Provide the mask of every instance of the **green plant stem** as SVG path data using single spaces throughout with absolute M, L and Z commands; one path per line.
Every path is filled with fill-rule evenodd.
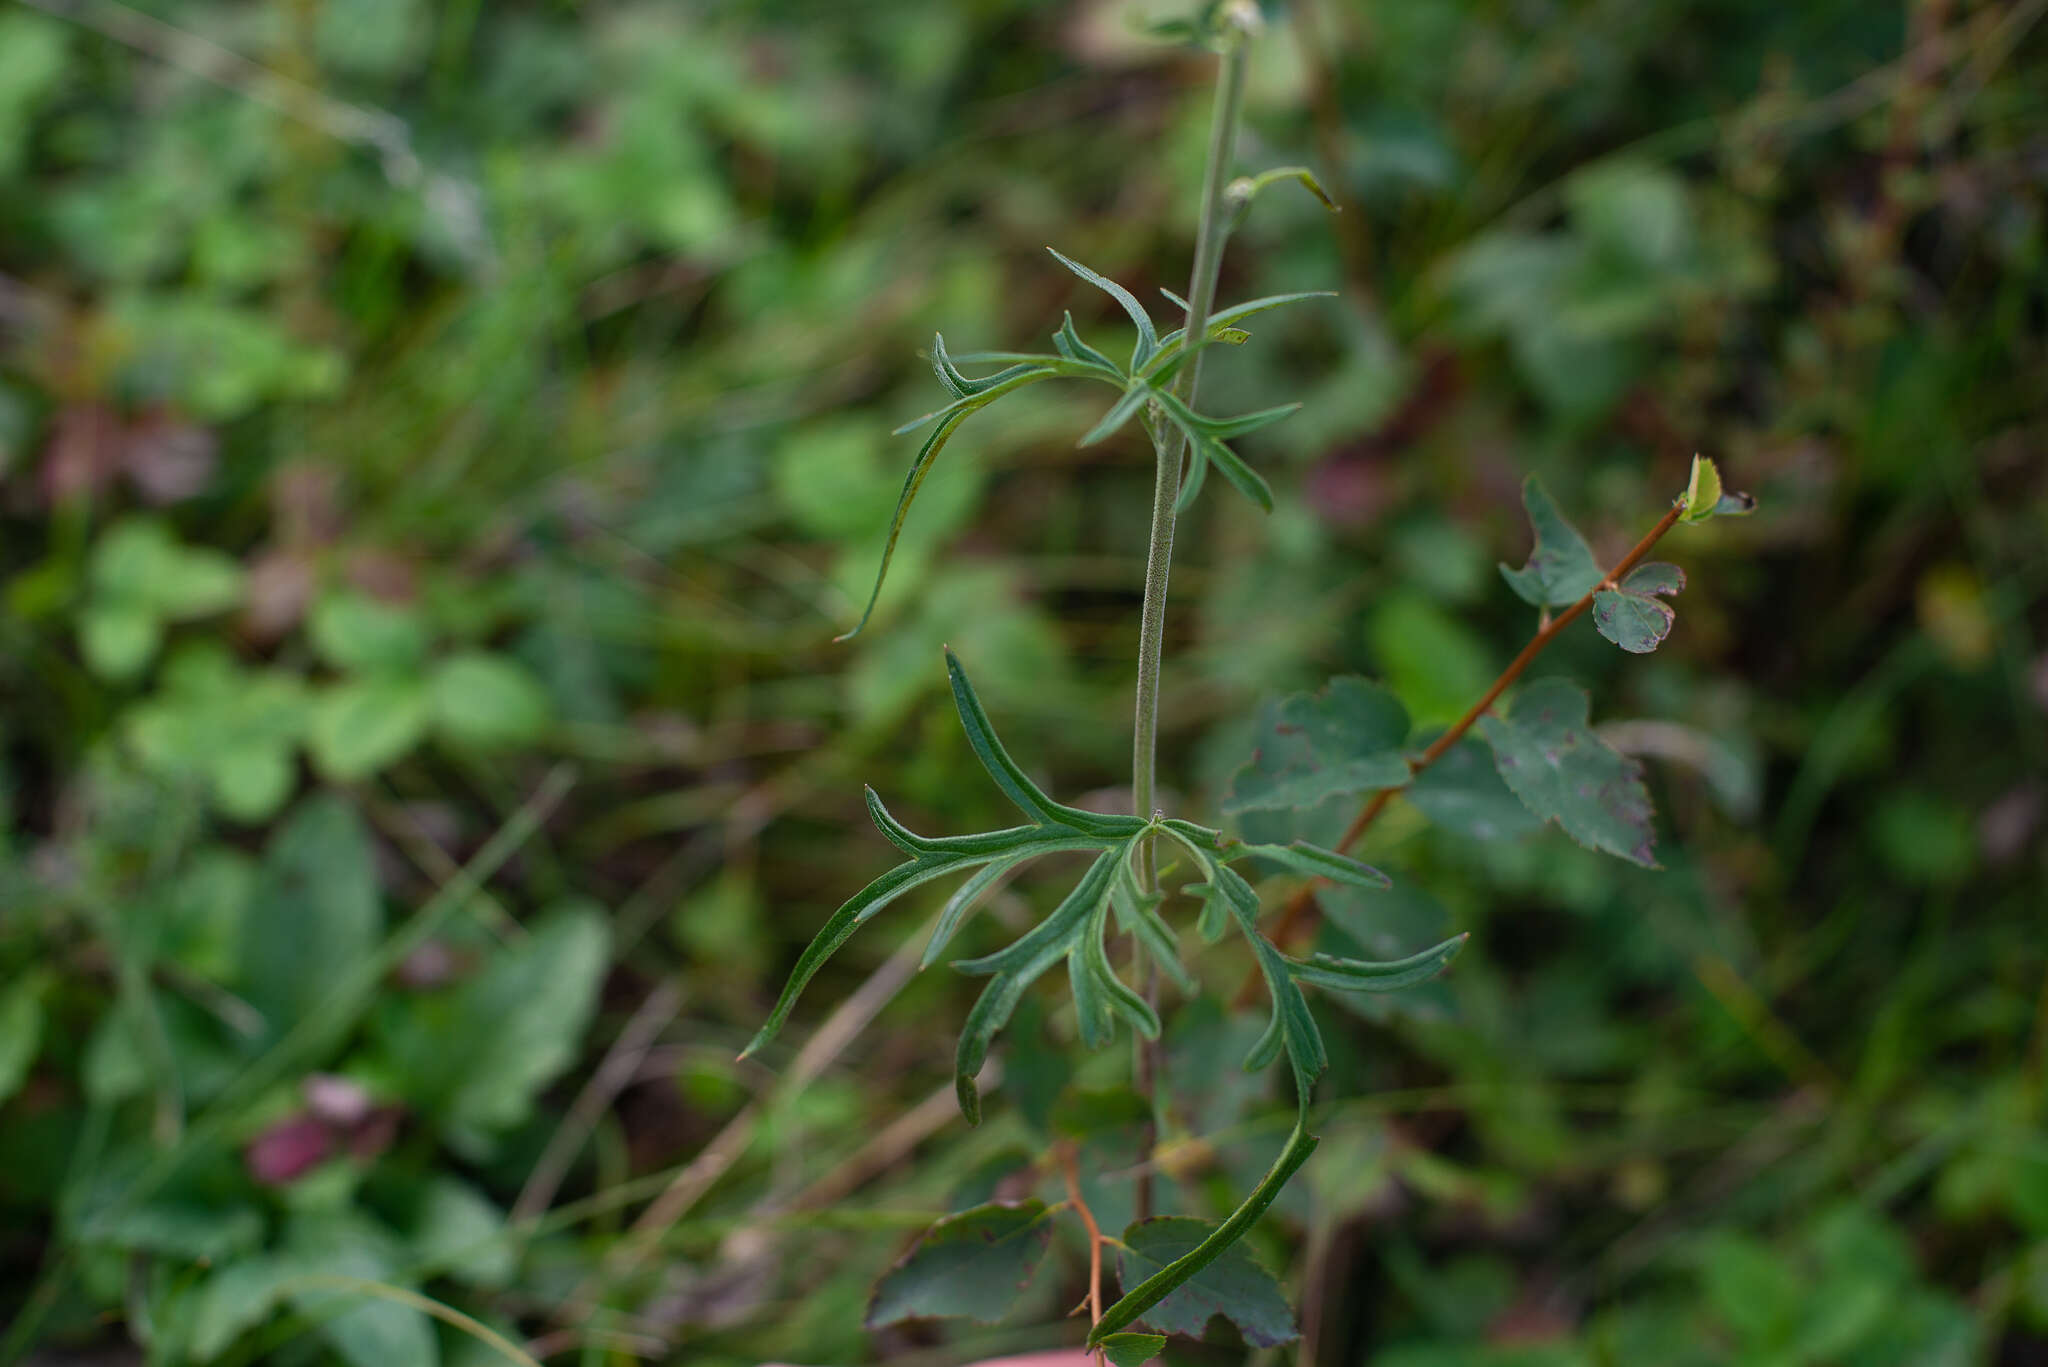
M 1156 795 L 1156 745 L 1164 625 L 1182 465 L 1188 450 L 1185 437 L 1169 425 L 1154 421 L 1155 481 L 1138 649 L 1133 746 L 1133 811 L 1142 818 L 1153 814 Z M 1226 180 L 1240 116 L 1250 34 L 1239 24 L 1228 27 L 1227 47 L 1219 67 L 1206 164 L 1194 262 L 1190 280 L 1184 345 L 1194 349 L 1176 380 L 1175 393 L 1189 403 L 1195 399 L 1203 356 L 1200 349 L 1213 305 L 1227 225 L 1224 204 Z M 1134 1087 L 1150 1104 L 1156 1095 L 1159 1054 L 1156 1042 L 1139 1039 L 1134 1067 Z M 1139 850 L 1138 869 L 1141 889 L 1148 894 L 1159 890 L 1154 842 L 1148 837 Z M 1152 1181 L 1148 1174 L 1137 1183 L 1136 1210 L 1140 1219 L 1151 1214 Z M 1148 969 L 1144 976 L 1147 1001 L 1157 1006 L 1157 969 Z M 1148 1153 L 1156 1137 L 1156 1106 L 1143 1142 Z

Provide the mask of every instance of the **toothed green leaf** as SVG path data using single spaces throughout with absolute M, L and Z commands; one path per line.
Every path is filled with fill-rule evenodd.
M 871 1298 L 864 1322 L 872 1330 L 912 1319 L 958 1317 L 993 1324 L 1007 1314 L 1030 1281 L 1050 1244 L 1051 1210 L 1036 1199 L 1014 1204 L 989 1203 L 945 1217 L 929 1228 L 914 1249 L 882 1278 Z
M 1263 1348 L 1291 1342 L 1300 1336 L 1292 1312 L 1276 1279 L 1263 1269 L 1240 1242 L 1227 1248 L 1143 1313 L 1143 1321 L 1157 1330 L 1200 1338 L 1213 1318 L 1221 1316 L 1235 1326 L 1248 1345 Z M 1208 1222 L 1186 1217 L 1168 1216 L 1137 1222 L 1124 1231 L 1119 1252 L 1119 1280 L 1128 1284 L 1156 1275 L 1199 1248 L 1215 1231 Z
M 1520 571 L 1501 564 L 1502 577 L 1522 600 L 1537 606 L 1562 607 L 1575 603 L 1598 585 L 1605 576 L 1584 536 L 1567 520 L 1533 474 L 1524 482 L 1524 502 L 1536 541 L 1528 561 Z
M 1403 750 L 1409 731 L 1409 715 L 1390 691 L 1358 677 L 1340 677 L 1316 694 L 1296 694 L 1261 709 L 1253 757 L 1234 777 L 1221 809 L 1230 814 L 1251 810 L 1312 807 L 1333 796 L 1401 786 L 1409 781 L 1409 766 Z
M 1506 717 L 1487 715 L 1478 726 L 1494 750 L 1497 767 L 1504 781 L 1537 817 L 1555 821 L 1578 842 L 1647 867 L 1654 867 L 1652 809 L 1639 766 L 1600 740 L 1590 727 L 1587 693 L 1564 679 L 1543 679 L 1524 688 Z
M 1716 514 L 1723 495 L 1723 487 L 1716 463 L 1712 460 L 1695 454 L 1691 466 L 1688 487 L 1683 497 L 1685 510 L 1681 515 L 1681 520 L 1688 523 L 1705 522 Z

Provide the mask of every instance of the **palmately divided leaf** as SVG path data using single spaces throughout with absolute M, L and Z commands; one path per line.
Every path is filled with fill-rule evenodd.
M 1499 567 L 1506 582 L 1525 602 L 1541 607 L 1564 607 L 1576 602 L 1603 581 L 1604 573 L 1586 540 L 1566 518 L 1533 474 L 1524 482 L 1523 499 L 1536 541 L 1527 564 L 1518 571 L 1503 564 Z
M 1140 832 L 1146 824 L 1137 817 L 1094 813 L 1057 803 L 1031 782 L 1002 745 L 958 658 L 947 648 L 945 656 L 957 711 L 974 755 L 1001 791 L 1024 813 L 1040 823 L 1061 826 L 1109 839 L 1122 839 Z
M 1526 686 L 1506 717 L 1487 715 L 1478 724 L 1493 750 L 1501 778 L 1539 818 L 1555 821 L 1578 842 L 1647 867 L 1655 867 L 1651 802 L 1638 765 L 1600 740 L 1589 725 L 1589 700 L 1582 688 L 1553 677 Z
M 956 1051 L 956 1093 L 963 1115 L 972 1126 L 980 1121 L 980 1098 L 974 1079 L 981 1069 L 994 1036 L 1006 1024 L 1027 987 L 1069 952 L 1110 893 L 1117 861 L 1129 853 L 1125 846 L 1104 851 L 1053 914 L 1005 949 L 978 959 L 956 962 L 953 967 L 971 974 L 994 975 L 968 1015 Z
M 1319 693 L 1292 695 L 1262 709 L 1253 759 L 1235 775 L 1221 809 L 1226 813 L 1268 809 L 1312 807 L 1330 797 L 1400 786 L 1409 782 L 1410 770 L 1403 749 L 1410 728 L 1406 709 L 1391 692 L 1364 679 L 1346 676 L 1334 680 Z
M 1110 294 L 1130 317 L 1138 333 L 1130 366 L 1132 372 L 1140 369 L 1157 353 L 1159 340 L 1154 323 L 1141 304 L 1127 289 L 1048 246 L 1048 251 L 1075 275 Z
M 990 1203 L 947 1216 L 930 1227 L 915 1248 L 879 1281 L 869 1305 L 864 1324 L 869 1330 L 917 1318 L 962 1317 L 993 1324 L 1007 1314 L 1031 1280 L 1048 1247 L 1051 1233 L 1050 1210 L 1036 1199 L 1013 1204 Z
M 1355 887 L 1378 890 L 1391 886 L 1391 880 L 1381 871 L 1350 857 L 1298 839 L 1286 846 L 1268 845 L 1243 845 L 1232 850 L 1232 858 L 1241 855 L 1268 859 L 1296 872 Z
M 1236 1327 L 1247 1343 L 1255 1347 L 1271 1347 L 1294 1341 L 1299 1336 L 1294 1316 L 1276 1279 L 1255 1261 L 1242 1243 L 1234 1243 L 1143 1313 L 1143 1322 L 1162 1332 L 1201 1337 L 1212 1318 L 1220 1315 Z M 1169 1215 L 1134 1223 L 1124 1231 L 1119 1252 L 1119 1279 L 1127 1286 L 1148 1278 L 1195 1251 L 1216 1229 L 1206 1221 Z
M 1395 991 L 1427 981 L 1443 971 L 1471 937 L 1466 932 L 1402 960 L 1380 962 L 1349 959 L 1325 954 L 1314 954 L 1307 960 L 1291 960 L 1295 977 L 1302 982 L 1335 991 L 1378 993 Z

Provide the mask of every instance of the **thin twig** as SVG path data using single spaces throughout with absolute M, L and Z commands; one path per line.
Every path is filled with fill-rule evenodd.
M 1686 505 L 1680 499 L 1607 574 L 1600 583 L 1567 608 L 1546 622 L 1520 651 L 1475 704 L 1419 756 L 1409 761 L 1410 781 L 1434 764 L 1466 735 L 1474 724 L 1570 624 L 1592 607 L 1596 594 L 1615 585 L 1641 562 L 1662 537 L 1675 526 Z M 1316 912 L 1316 890 L 1325 880 L 1315 879 L 1303 884 L 1287 901 L 1270 938 L 1283 947 L 1303 929 Z M 1340 851 L 1350 849 L 1405 786 L 1378 790 L 1363 806 L 1334 848 Z M 1239 995 L 1240 1004 L 1250 1000 L 1258 989 L 1258 975 L 1254 972 Z
M 1074 1146 L 1069 1143 L 1061 1145 L 1059 1159 L 1070 1203 L 1083 1222 L 1089 1244 L 1089 1289 L 1086 1303 L 1092 1329 L 1101 1319 L 1101 1286 L 1103 1237 L 1097 1221 L 1081 1190 Z M 1098 1349 L 1097 1362 L 1102 1362 L 1102 1354 Z

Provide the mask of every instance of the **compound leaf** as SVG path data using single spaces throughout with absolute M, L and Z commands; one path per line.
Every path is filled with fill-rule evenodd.
M 1489 715 L 1481 719 L 1480 728 L 1493 747 L 1500 776 L 1537 817 L 1556 822 L 1580 843 L 1647 867 L 1654 867 L 1652 809 L 1639 766 L 1598 738 L 1589 725 L 1589 701 L 1584 691 L 1566 680 L 1543 679 L 1524 688 L 1506 717 Z
M 1293 1314 L 1276 1279 L 1258 1264 L 1241 1243 L 1232 1243 L 1144 1312 L 1144 1322 L 1161 1332 L 1201 1337 L 1212 1318 L 1220 1315 L 1234 1325 L 1249 1345 L 1268 1348 L 1293 1341 L 1299 1336 Z M 1123 1232 L 1119 1254 L 1119 1279 L 1126 1285 L 1152 1277 L 1197 1250 L 1216 1228 L 1204 1220 L 1168 1215 L 1134 1223 Z
M 1565 518 L 1534 474 L 1525 481 L 1523 494 L 1525 507 L 1536 540 L 1528 562 L 1520 571 L 1501 564 L 1502 577 L 1522 600 L 1540 607 L 1565 607 L 1579 600 L 1598 585 L 1605 576 L 1590 547 L 1578 530 Z
M 1391 692 L 1363 679 L 1341 676 L 1317 694 L 1296 694 L 1263 709 L 1254 758 L 1235 775 L 1221 810 L 1232 814 L 1249 810 L 1311 807 L 1332 796 L 1400 786 L 1408 782 L 1410 770 L 1402 749 L 1409 730 L 1408 712 Z
M 947 1216 L 930 1227 L 914 1249 L 881 1279 L 871 1299 L 864 1321 L 871 1330 L 913 1318 L 964 1317 L 988 1324 L 1001 1320 L 1028 1285 L 1049 1246 L 1051 1229 L 1046 1204 L 1035 1199 L 1014 1204 L 990 1203 Z

